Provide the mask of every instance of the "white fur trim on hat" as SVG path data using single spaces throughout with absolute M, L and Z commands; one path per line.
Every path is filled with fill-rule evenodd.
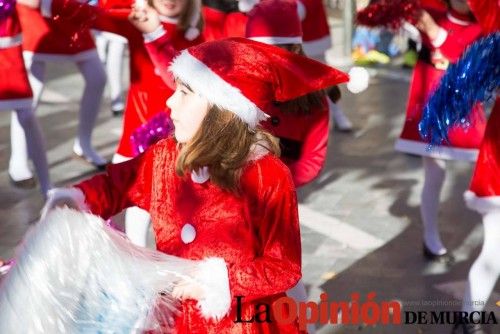
M 201 94 L 211 103 L 236 114 L 241 119 L 248 124 L 250 128 L 254 129 L 260 121 L 265 120 L 268 116 L 250 100 L 242 94 L 240 90 L 226 82 L 206 65 L 190 54 L 187 50 L 183 50 L 173 61 L 170 67 L 171 72 L 181 81 L 187 84 L 197 93 Z
M 203 298 L 198 301 L 197 305 L 204 318 L 209 319 L 219 320 L 228 314 L 231 304 L 231 297 L 229 285 L 229 276 L 227 267 L 225 261 L 221 258 L 212 257 L 199 261 L 195 278 L 202 285 L 204 294 Z
M 301 44 L 302 42 L 302 37 L 286 37 L 268 36 L 265 36 L 261 37 L 252 37 L 249 39 L 263 43 L 272 45 L 283 44 Z
M 238 10 L 245 13 L 251 11 L 255 5 L 260 1 L 258 0 L 239 0 L 238 3 Z
M 485 214 L 496 211 L 500 212 L 500 196 L 479 197 L 472 191 L 469 190 L 464 193 L 464 199 L 467 205 L 467 207 L 480 213 L 484 215 Z

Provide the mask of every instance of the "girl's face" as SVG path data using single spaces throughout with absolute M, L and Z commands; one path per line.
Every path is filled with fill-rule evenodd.
M 186 7 L 189 0 L 152 0 L 152 5 L 158 12 L 161 15 L 173 18 L 180 16 Z
M 470 9 L 467 3 L 467 0 L 451 0 L 450 3 L 451 7 L 457 12 L 461 14 L 468 14 L 470 11 Z
M 180 143 L 186 143 L 193 138 L 199 129 L 208 111 L 209 105 L 208 101 L 205 97 L 201 96 L 194 92 L 187 86 L 181 82 L 177 82 L 176 90 L 172 96 L 167 100 L 166 104 L 171 110 L 171 118 L 175 127 L 175 138 Z

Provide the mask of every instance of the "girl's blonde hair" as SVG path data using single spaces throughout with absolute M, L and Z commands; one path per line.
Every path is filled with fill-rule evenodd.
M 180 176 L 184 176 L 187 171 L 195 171 L 205 166 L 208 166 L 211 182 L 228 191 L 235 193 L 239 192 L 239 183 L 243 167 L 248 161 L 253 149 L 258 145 L 264 146 L 271 154 L 279 155 L 280 150 L 277 139 L 267 132 L 260 128 L 252 130 L 238 117 L 233 113 L 215 106 L 211 106 L 198 131 L 189 143 L 180 145 L 180 152 L 176 164 L 176 173 Z
M 187 31 L 190 27 L 191 22 L 191 17 L 195 14 L 194 11 L 196 10 L 195 1 L 199 0 L 185 0 L 186 4 L 184 8 L 179 17 L 179 20 L 177 24 L 177 29 L 183 32 Z M 196 26 L 199 30 L 199 31 L 203 31 L 204 25 L 204 21 L 203 16 L 201 13 L 201 7 L 200 9 L 199 18 L 198 22 Z M 153 0 L 147 0 L 149 6 L 154 7 Z

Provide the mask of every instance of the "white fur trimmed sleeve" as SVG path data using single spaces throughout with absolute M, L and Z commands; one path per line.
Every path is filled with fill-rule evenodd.
M 229 276 L 226 263 L 222 258 L 212 257 L 200 261 L 198 265 L 198 271 L 195 277 L 196 280 L 201 283 L 204 291 L 204 298 L 198 301 L 198 307 L 203 317 L 207 319 L 209 318 L 219 320 L 228 314 L 231 304 L 231 296 L 229 284 Z

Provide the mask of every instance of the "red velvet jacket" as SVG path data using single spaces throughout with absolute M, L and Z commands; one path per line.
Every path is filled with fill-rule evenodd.
M 301 248 L 296 197 L 293 184 L 288 170 L 277 158 L 269 154 L 248 163 L 241 176 L 241 195 L 236 195 L 223 190 L 209 181 L 202 183 L 195 183 L 189 173 L 183 178 L 175 173 L 175 162 L 178 155 L 176 144 L 173 139 L 165 139 L 153 146 L 141 156 L 120 164 L 110 165 L 106 174 L 98 175 L 76 186 L 84 192 L 86 203 L 94 214 L 107 218 L 130 206 L 138 206 L 148 211 L 151 215 L 158 250 L 187 259 L 202 260 L 211 257 L 222 258 L 227 266 L 232 305 L 229 314 L 217 323 L 204 319 L 193 299 L 182 304 L 182 314 L 176 321 L 176 327 L 179 333 L 298 333 L 297 325 L 280 325 L 276 323 L 235 323 L 235 296 L 244 296 L 243 315 L 247 319 L 254 313 L 253 302 L 273 303 L 299 280 L 301 273 Z M 182 229 L 189 224 L 196 230 L 194 240 L 190 241 L 181 236 Z

